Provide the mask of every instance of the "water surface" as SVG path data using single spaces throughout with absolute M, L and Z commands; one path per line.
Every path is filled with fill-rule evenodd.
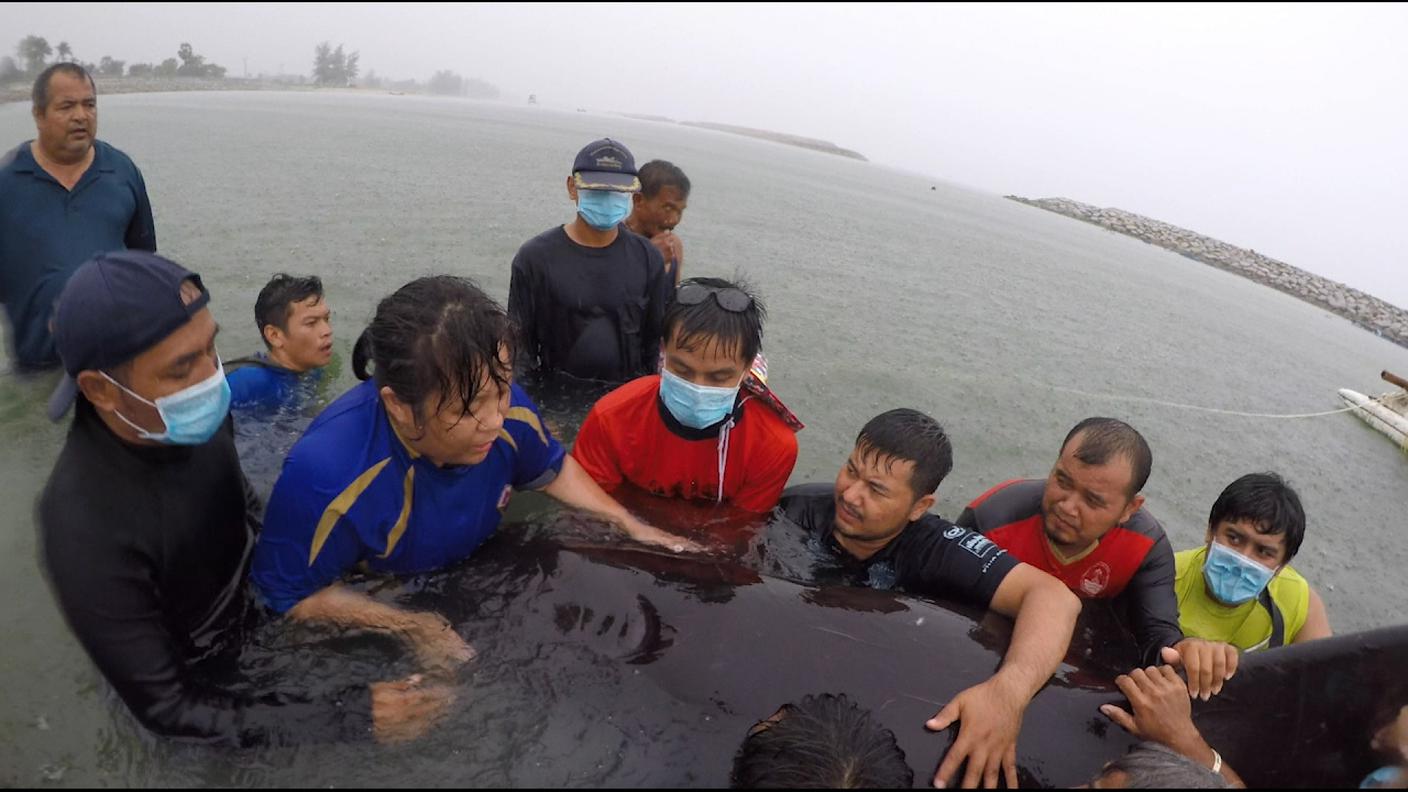
M 1212 415 L 1061 390 L 1149 398 L 1255 412 L 1299 413 L 1337 407 L 1336 388 L 1381 392 L 1380 369 L 1408 371 L 1408 352 L 1296 299 L 1135 240 L 992 195 L 847 159 L 704 130 L 612 117 L 418 97 L 225 93 L 112 96 L 101 99 L 100 135 L 132 156 L 144 171 L 155 210 L 160 251 L 199 272 L 212 292 L 225 357 L 257 350 L 252 301 L 275 271 L 319 274 L 327 284 L 342 361 L 379 300 L 412 277 L 443 272 L 468 275 L 501 301 L 507 297 L 510 261 L 519 243 L 572 215 L 563 184 L 577 148 L 604 135 L 625 141 L 641 162 L 659 156 L 682 166 L 695 185 L 685 223 L 688 275 L 747 275 L 766 297 L 771 317 L 765 342 L 774 387 L 806 423 L 793 483 L 832 479 L 864 421 L 891 406 L 917 407 L 939 418 L 954 439 L 956 468 L 941 488 L 938 512 L 954 518 L 966 502 L 1002 479 L 1045 475 L 1069 426 L 1091 414 L 1127 419 L 1146 435 L 1156 455 L 1147 500 L 1179 550 L 1201 541 L 1210 503 L 1229 481 L 1247 472 L 1276 469 L 1300 489 L 1310 523 L 1298 567 L 1322 593 L 1337 631 L 1400 622 L 1408 585 L 1408 457 L 1350 415 L 1287 422 Z M 693 775 L 661 776 L 667 746 L 688 735 L 689 722 L 650 736 L 595 733 L 582 724 L 538 722 L 532 691 L 553 701 L 580 678 L 621 673 L 615 661 L 564 643 L 539 667 L 507 669 L 485 660 L 477 698 L 417 751 L 312 747 L 226 756 L 149 739 L 106 696 L 97 674 L 65 628 L 36 566 L 33 503 L 58 452 L 65 431 L 42 417 L 53 375 L 22 379 L 0 368 L 0 588 L 4 703 L 0 707 L 0 783 L 86 785 L 290 785 L 710 783 Z M 241 432 L 251 476 L 266 493 L 305 415 L 266 435 Z M 0 105 L 0 146 L 34 136 L 27 104 Z M 545 407 L 569 437 L 587 406 L 564 395 Z M 394 648 L 370 644 L 348 663 L 401 663 Z M 631 706 L 603 700 L 599 707 L 669 707 L 670 698 L 644 692 Z M 527 520 L 546 507 L 529 497 L 516 502 L 512 516 Z M 542 670 L 569 668 L 573 651 L 598 659 L 556 677 Z M 333 393 L 353 383 L 344 365 Z M 629 751 L 654 741 L 657 753 Z

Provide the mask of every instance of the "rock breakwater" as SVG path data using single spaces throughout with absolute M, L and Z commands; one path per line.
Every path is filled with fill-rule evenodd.
M 1097 225 L 1141 240 L 1285 292 L 1343 317 L 1402 346 L 1408 347 L 1408 311 L 1361 291 L 1260 254 L 1253 250 L 1240 248 L 1195 232 L 1115 208 L 1103 208 L 1064 198 L 1030 199 L 1009 194 L 1009 199 Z

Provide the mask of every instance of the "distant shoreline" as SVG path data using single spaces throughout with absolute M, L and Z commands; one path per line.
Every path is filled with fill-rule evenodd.
M 1185 229 L 1115 208 L 1102 208 L 1063 198 L 1031 199 L 1008 194 L 1008 199 L 1093 224 L 1152 244 L 1289 294 L 1340 316 L 1401 346 L 1408 347 L 1408 311 L 1359 290 L 1308 272 L 1248 249 L 1239 248 Z
M 154 93 L 204 91 L 305 91 L 320 90 L 311 85 L 257 79 L 233 78 L 228 77 L 217 79 L 186 77 L 167 78 L 131 77 L 116 78 L 98 76 L 95 80 L 98 96 L 134 93 Z M 32 88 L 27 84 L 11 84 L 0 87 L 0 104 L 30 101 Z
M 373 94 L 402 95 L 387 88 L 334 89 L 305 84 L 248 78 L 227 78 L 216 79 L 175 77 L 99 77 L 94 78 L 100 95 L 202 91 L 331 91 Z M 790 134 L 710 122 L 678 122 L 663 116 L 626 113 L 614 113 L 622 117 L 708 129 L 761 139 L 868 162 L 864 155 L 826 141 Z M 28 84 L 13 83 L 0 87 L 0 104 L 29 101 L 31 88 Z
M 766 140 L 840 156 L 861 161 L 868 162 L 867 158 L 858 152 L 840 147 L 830 142 L 788 134 L 737 126 L 707 122 L 680 122 L 680 125 L 719 131 Z
M 760 139 L 849 158 L 864 162 L 869 162 L 868 158 L 856 151 L 843 148 L 827 141 L 790 134 L 733 125 L 705 122 L 677 121 L 671 118 L 657 115 L 618 112 L 613 114 L 631 119 L 701 128 Z

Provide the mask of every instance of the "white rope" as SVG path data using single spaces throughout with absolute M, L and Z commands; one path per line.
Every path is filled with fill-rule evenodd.
M 1066 387 L 1051 385 L 1050 389 L 1092 398 L 1135 402 L 1224 415 L 1255 418 L 1284 419 L 1301 419 L 1327 416 L 1362 410 L 1361 406 L 1353 405 L 1338 409 L 1319 412 L 1291 414 L 1266 413 L 1231 410 L 1172 402 L 1144 397 L 1094 393 Z M 1382 404 L 1399 396 L 1395 392 L 1369 398 L 1370 402 Z

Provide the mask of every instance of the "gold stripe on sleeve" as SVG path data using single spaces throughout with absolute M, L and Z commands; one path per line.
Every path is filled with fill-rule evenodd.
M 548 439 L 538 415 L 528 408 L 519 406 L 521 407 L 511 407 L 506 416 L 506 420 L 515 420 L 527 424 L 535 430 L 544 446 L 548 445 Z
M 311 546 L 308 563 L 311 567 L 339 519 L 347 514 L 361 494 L 370 486 L 377 476 L 392 459 L 388 457 L 367 470 L 343 490 L 325 509 L 317 525 Z
M 412 507 L 413 484 L 415 468 L 409 466 L 404 481 L 404 492 L 402 509 L 395 524 L 388 537 L 386 550 L 380 557 L 384 559 L 389 557 L 402 537 L 407 527 Z

